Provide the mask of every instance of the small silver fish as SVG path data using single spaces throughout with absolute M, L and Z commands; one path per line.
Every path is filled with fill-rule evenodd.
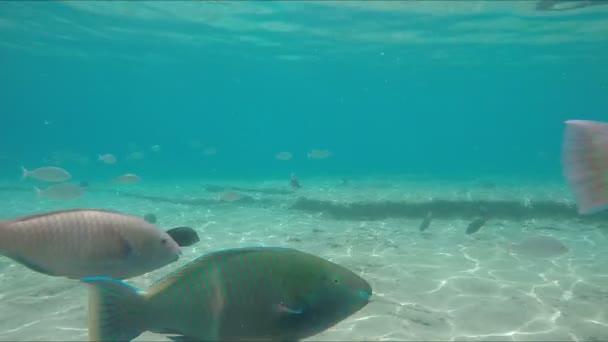
M 133 152 L 126 156 L 126 159 L 129 160 L 140 160 L 144 159 L 144 152 L 140 151 L 135 151 L 137 152 Z
M 107 276 L 119 279 L 123 279 L 143 274 L 159 268 L 177 260 L 181 252 L 180 248 L 170 235 L 158 227 L 147 222 L 141 218 L 110 211 L 82 209 L 76 210 L 59 211 L 23 217 L 11 220 L 0 221 L 0 254 L 10 258 L 35 271 L 52 276 L 62 276 L 73 279 L 95 276 Z
M 124 174 L 126 175 L 122 175 L 114 179 L 114 181 L 123 184 L 130 184 L 135 183 L 141 180 L 142 179 L 138 176 L 134 174 Z
M 239 193 L 234 191 L 230 191 L 224 193 L 219 196 L 219 200 L 223 202 L 234 202 L 240 200 L 243 196 Z
M 292 153 L 288 152 L 281 152 L 276 155 L 275 154 L 275 158 L 279 160 L 286 161 L 292 159 L 293 156 Z
M 326 159 L 332 156 L 333 154 L 331 151 L 327 150 L 319 150 L 313 149 L 307 153 L 307 157 L 310 159 Z
M 34 188 L 39 198 L 47 198 L 52 200 L 61 201 L 65 201 L 75 199 L 81 197 L 84 193 L 84 188 L 76 184 L 70 183 L 63 183 L 59 184 L 50 186 L 45 189 L 41 189 L 37 187 Z
M 22 167 L 22 180 L 29 178 L 33 178 L 37 180 L 48 182 L 62 182 L 71 179 L 71 174 L 62 168 L 50 166 L 46 166 L 32 170 L 28 170 L 24 167 Z
M 203 154 L 207 156 L 211 156 L 216 154 L 217 153 L 217 149 L 214 147 L 207 147 L 203 150 Z
M 109 154 L 109 153 L 107 154 L 99 155 L 98 158 L 98 160 L 103 162 L 107 164 L 115 164 L 117 160 L 115 156 L 113 154 Z

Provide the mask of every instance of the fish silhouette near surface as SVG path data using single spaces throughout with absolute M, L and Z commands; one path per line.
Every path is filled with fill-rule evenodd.
M 333 326 L 366 306 L 370 300 L 372 289 L 368 282 L 346 268 L 316 256 L 290 248 L 270 247 L 250 247 L 224 250 L 201 256 L 158 281 L 145 293 L 121 281 L 109 278 L 95 277 L 81 280 L 90 285 L 88 317 L 89 323 L 89 340 L 94 341 L 130 341 L 146 331 L 170 335 L 173 341 L 295 341 L 315 335 Z
M 73 279 L 95 276 L 105 276 L 121 279 L 137 276 L 157 269 L 178 260 L 181 250 L 179 245 L 168 233 L 138 217 L 110 211 L 83 209 L 53 212 L 0 221 L 0 253 L 35 271 L 52 276 L 61 276 Z

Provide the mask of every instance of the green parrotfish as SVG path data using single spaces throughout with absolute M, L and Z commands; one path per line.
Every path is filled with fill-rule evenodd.
M 130 341 L 146 331 L 165 334 L 175 341 L 258 341 L 262 340 L 281 341 L 295 341 L 315 335 L 333 326 L 366 306 L 372 294 L 370 284 L 348 269 L 317 256 L 293 249 L 276 247 L 249 247 L 224 250 L 201 256 L 166 276 L 145 292 L 116 279 L 100 277 L 86 278 L 81 280 L 90 285 L 89 306 L 89 340 L 94 341 Z

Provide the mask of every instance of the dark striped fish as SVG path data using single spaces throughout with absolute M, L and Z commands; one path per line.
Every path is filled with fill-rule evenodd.
M 176 227 L 166 231 L 180 247 L 190 246 L 199 242 L 200 238 L 194 229 L 187 227 Z
M 343 267 L 319 257 L 290 248 L 253 247 L 248 248 L 224 250 L 203 256 L 182 267 L 155 284 L 145 293 L 123 282 L 109 278 L 89 278 L 82 281 L 90 285 L 89 312 L 89 340 L 94 341 L 129 341 L 146 331 L 172 335 L 173 341 L 258 341 L 262 340 L 283 341 L 295 341 L 317 334 L 338 323 L 367 305 L 372 294 L 371 286 L 356 274 Z
M 467 227 L 466 232 L 469 235 L 478 232 L 485 224 L 489 218 L 486 216 L 482 216 L 477 218 L 476 218 L 472 221 L 471 221 Z
M 421 223 L 418 230 L 422 232 L 429 228 L 430 225 L 432 221 L 432 211 L 429 211 L 424 219 Z

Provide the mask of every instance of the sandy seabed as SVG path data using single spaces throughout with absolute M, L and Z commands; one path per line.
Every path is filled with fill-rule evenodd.
M 204 182 L 140 184 L 126 188 L 107 184 L 93 185 L 84 197 L 67 203 L 36 199 L 34 191 L 3 190 L 0 194 L 3 218 L 67 208 L 99 208 L 116 210 L 142 216 L 147 213 L 156 213 L 163 228 L 187 225 L 197 230 L 202 240 L 196 245 L 185 249 L 185 255 L 175 264 L 133 279 L 129 283 L 144 289 L 168 272 L 202 254 L 220 249 L 249 246 L 287 246 L 314 253 L 345 266 L 362 275 L 374 288 L 374 300 L 362 310 L 325 332 L 308 339 L 312 341 L 392 340 L 521 341 L 608 341 L 608 239 L 601 223 L 583 223 L 578 220 L 490 220 L 478 233 L 468 236 L 464 232 L 470 219 L 434 219 L 427 232 L 419 233 L 420 219 L 392 218 L 372 221 L 336 220 L 323 214 L 293 210 L 289 207 L 299 196 L 336 201 L 410 200 L 434 198 L 472 198 L 511 199 L 548 198 L 559 201 L 569 196 L 562 185 L 519 184 L 513 181 L 491 189 L 470 183 L 411 180 L 352 180 L 348 186 L 338 185 L 337 180 L 309 180 L 297 194 L 283 195 L 248 193 L 255 201 L 195 205 L 173 203 L 123 196 L 125 192 L 177 199 L 216 199 L 219 194 L 205 191 Z M 81 341 L 87 339 L 86 306 L 87 288 L 79 282 L 35 273 L 7 258 L 0 257 L 0 341 L 45 341 L 52 340 Z M 569 249 L 568 253 L 552 259 L 542 259 L 516 254 L 509 249 L 511 243 L 539 234 L 550 235 L 562 241 Z M 258 183 L 238 183 L 244 187 L 286 188 L 284 181 Z M 135 341 L 167 341 L 167 337 L 146 332 Z

